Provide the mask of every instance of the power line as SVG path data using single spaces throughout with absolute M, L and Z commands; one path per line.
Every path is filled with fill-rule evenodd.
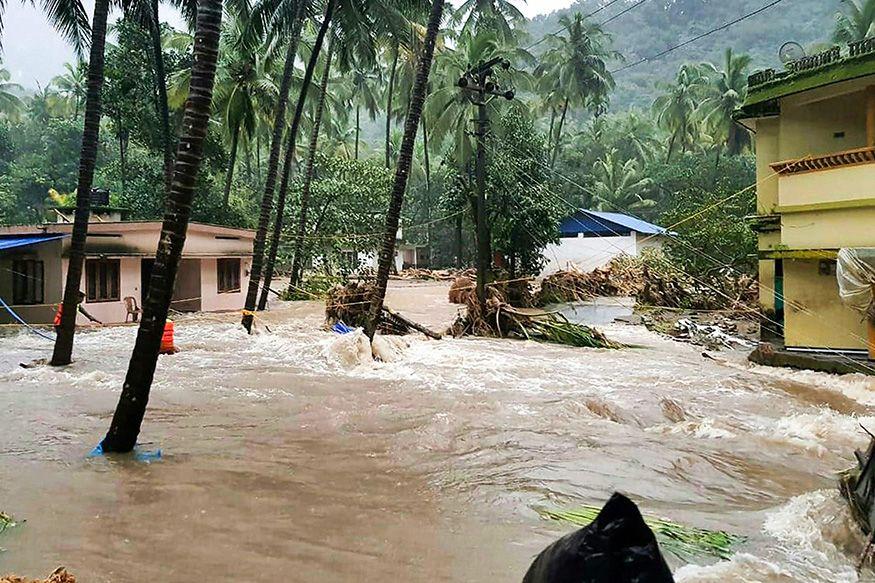
M 539 40 L 525 48 L 524 50 L 528 51 L 549 39 L 547 38 L 553 37 L 565 31 L 568 28 L 564 26 L 552 34 L 548 34 L 544 36 Z M 621 0 L 610 0 L 610 1 L 593 11 L 583 16 L 583 20 L 590 18 L 608 8 Z M 618 17 L 617 16 L 610 18 L 608 22 Z M 627 10 L 623 12 L 628 12 L 628 8 Z
M 600 23 L 600 26 L 604 26 L 617 19 L 646 2 L 648 0 L 640 0 L 632 5 L 626 8 L 620 12 Z
M 759 14 L 783 2 L 785 0 L 773 0 L 773 1 L 758 9 L 742 16 L 682 42 L 654 55 L 648 57 L 644 57 L 634 62 L 609 72 L 613 75 L 627 70 L 647 62 L 656 60 L 668 54 L 713 34 L 727 29 L 741 22 Z

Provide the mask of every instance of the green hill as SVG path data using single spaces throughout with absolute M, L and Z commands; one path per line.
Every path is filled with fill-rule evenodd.
M 834 17 L 840 6 L 840 0 L 786 0 L 758 15 L 671 53 L 656 61 L 642 64 L 617 75 L 617 90 L 612 99 L 612 110 L 623 109 L 631 105 L 649 106 L 655 95 L 657 81 L 671 81 L 680 64 L 690 61 L 720 61 L 724 50 L 729 47 L 736 51 L 748 53 L 754 57 L 754 68 L 779 65 L 777 53 L 782 43 L 793 40 L 807 47 L 829 41 L 833 29 Z M 648 0 L 604 26 L 614 36 L 614 48 L 623 53 L 628 63 L 656 54 L 678 43 L 740 17 L 768 4 L 770 0 Z M 579 0 L 570 8 L 529 21 L 529 32 L 533 40 L 560 29 L 559 15 L 574 12 L 589 14 L 608 0 Z M 595 21 L 602 22 L 631 6 L 639 0 L 621 0 L 592 17 Z

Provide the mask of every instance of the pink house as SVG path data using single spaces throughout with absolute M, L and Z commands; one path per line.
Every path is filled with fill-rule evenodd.
M 95 209 L 86 243 L 86 257 L 80 289 L 87 295 L 82 307 L 103 323 L 120 323 L 130 319 L 128 306 L 142 306 L 149 280 L 161 228 L 161 222 L 122 221 L 120 213 L 113 209 Z M 69 215 L 57 210 L 59 222 L 33 226 L 0 227 L 0 297 L 28 323 L 51 324 L 62 297 L 67 268 L 72 226 Z M 251 264 L 254 231 L 197 223 L 190 223 L 171 308 L 180 311 L 230 311 L 243 309 Z M 10 314 L 2 310 L 0 323 L 12 322 Z M 79 313 L 77 322 L 83 324 L 88 321 Z

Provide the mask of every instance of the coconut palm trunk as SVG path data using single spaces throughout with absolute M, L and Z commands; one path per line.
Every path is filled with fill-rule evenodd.
M 81 144 L 76 204 L 63 301 L 63 311 L 51 361 L 52 366 L 60 366 L 71 364 L 76 318 L 78 308 L 88 226 L 90 215 L 91 192 L 97 153 L 102 103 L 101 96 L 104 80 L 104 58 L 109 0 L 96 0 L 94 11 L 88 72 L 83 136 Z
M 286 122 L 286 111 L 290 89 L 294 73 L 294 66 L 303 23 L 309 0 L 299 0 L 291 37 L 286 52 L 282 79 L 274 113 L 272 135 L 258 225 L 253 245 L 253 258 L 250 270 L 250 276 L 242 322 L 247 331 L 251 330 L 252 320 L 251 312 L 255 307 L 261 275 L 265 243 L 274 201 L 274 194 L 283 139 L 283 132 Z
M 310 191 L 314 173 L 315 158 L 318 144 L 318 139 L 325 103 L 330 75 L 330 69 L 332 57 L 332 48 L 330 44 L 326 56 L 326 60 L 320 86 L 320 92 L 311 131 L 309 149 L 301 195 L 297 230 L 294 242 L 294 251 L 290 285 L 295 286 L 300 284 L 304 262 L 303 258 L 305 246 L 304 241 L 308 219 Z M 265 287 L 262 292 L 259 309 L 263 309 L 267 299 L 267 291 Z
M 428 80 L 445 0 L 434 0 L 430 15 L 422 53 L 418 65 L 403 137 L 394 179 L 389 208 L 387 213 L 379 259 L 376 283 L 371 300 L 370 311 L 366 329 L 369 338 L 373 338 L 381 317 L 390 270 L 394 261 L 396 239 L 404 197 L 411 169 L 416 136 L 428 87 Z
M 173 156 L 169 117 L 166 76 L 163 51 L 161 43 L 161 35 L 159 15 L 159 0 L 151 0 L 151 33 L 153 45 L 153 53 L 158 99 L 158 111 L 162 126 L 163 153 L 164 163 L 164 180 L 165 194 L 169 192 L 172 176 Z
M 297 138 L 309 89 L 325 37 L 330 27 L 336 4 L 336 0 L 329 0 L 326 6 L 324 18 L 316 37 L 311 55 L 306 67 L 301 90 L 287 139 L 286 149 L 281 182 L 279 190 L 271 240 L 269 250 L 264 262 L 262 294 L 263 302 L 259 302 L 259 310 L 263 310 L 266 305 L 266 295 L 270 290 L 274 268 L 283 226 L 285 206 L 293 161 L 295 156 Z M 251 314 L 244 314 L 244 324 L 247 330 L 251 329 Z M 253 291 L 251 279 L 249 291 Z M 247 310 L 251 309 L 248 304 L 247 296 Z M 248 316 L 249 324 L 245 321 Z
M 552 154 L 551 168 L 555 167 L 559 152 L 563 127 L 565 122 L 569 105 L 569 99 L 566 98 L 563 105 L 562 112 L 557 128 L 555 142 Z
M 185 241 L 197 177 L 201 164 L 204 144 L 210 119 L 212 96 L 217 62 L 222 13 L 222 0 L 199 0 L 198 5 L 190 88 L 184 111 L 183 134 L 180 139 L 171 187 L 167 197 L 163 224 L 150 281 L 149 292 L 143 304 L 143 314 L 120 398 L 108 432 L 102 442 L 103 452 L 129 452 L 135 446 L 147 405 L 163 332 Z
M 232 130 L 231 145 L 225 180 L 223 196 L 223 209 L 228 209 L 229 205 L 231 188 L 233 179 L 233 175 L 236 162 L 238 148 L 240 131 L 240 121 L 238 120 Z
M 387 169 L 391 167 L 391 136 L 393 100 L 397 70 L 397 66 L 399 58 L 399 47 L 396 42 L 393 46 L 393 59 L 391 65 L 387 96 L 385 140 L 385 166 Z
M 359 158 L 360 130 L 361 130 L 360 117 L 360 105 L 357 105 L 355 109 L 355 140 L 354 159 L 358 160 Z

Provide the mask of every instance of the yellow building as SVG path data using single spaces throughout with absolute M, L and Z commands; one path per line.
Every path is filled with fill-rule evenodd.
M 836 277 L 836 256 L 839 248 L 875 248 L 875 38 L 845 47 L 840 47 L 787 64 L 785 71 L 765 70 L 750 76 L 748 98 L 736 118 L 755 133 L 757 168 L 757 217 L 753 224 L 759 235 L 760 300 L 766 315 L 781 326 L 764 325 L 764 339 L 779 339 L 789 350 L 860 351 L 867 350 L 867 326 L 860 314 L 841 304 Z

